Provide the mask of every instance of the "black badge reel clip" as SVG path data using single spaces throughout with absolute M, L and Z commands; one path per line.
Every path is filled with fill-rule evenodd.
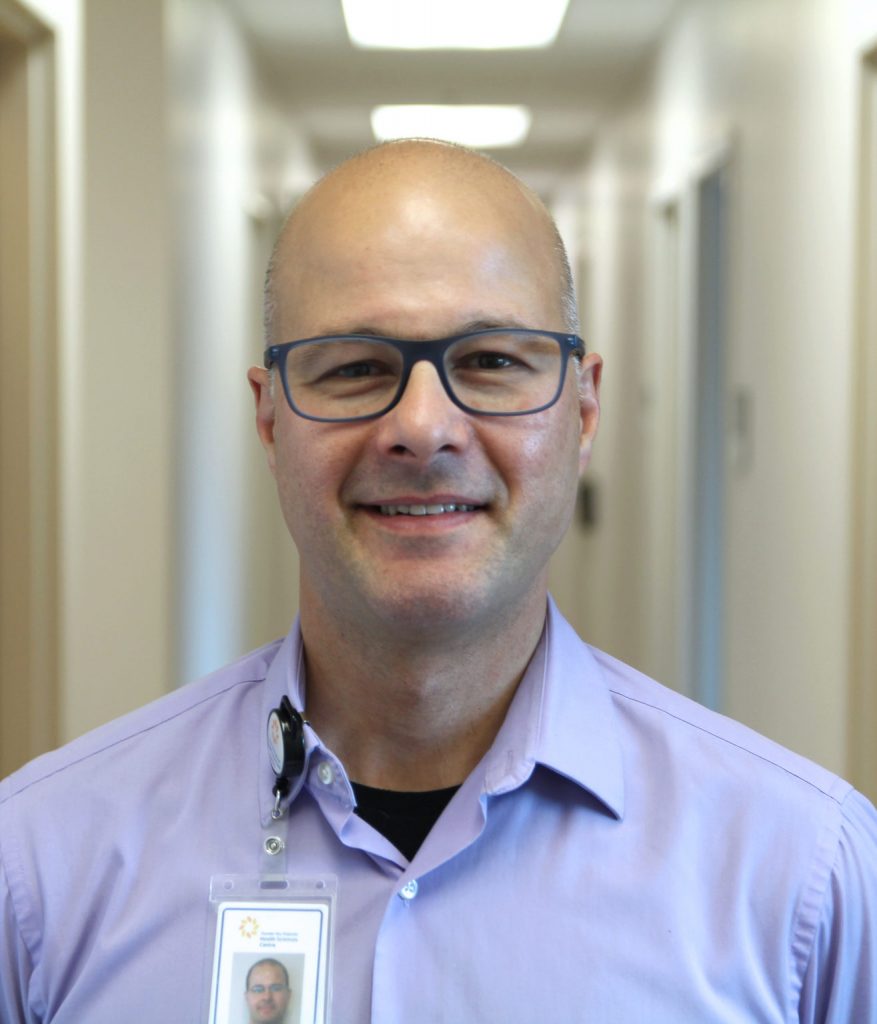
M 279 706 L 270 712 L 267 724 L 267 737 L 270 761 L 275 775 L 275 784 L 272 791 L 274 798 L 274 806 L 272 810 L 272 818 L 276 820 L 282 817 L 281 801 L 288 794 L 291 784 L 303 773 L 305 756 L 304 729 L 305 721 L 301 714 L 293 707 L 288 697 L 284 694 Z

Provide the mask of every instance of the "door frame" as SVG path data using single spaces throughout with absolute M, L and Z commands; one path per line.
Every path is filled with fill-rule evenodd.
M 649 584 L 649 636 L 660 638 L 659 670 L 681 693 L 712 706 L 722 704 L 722 692 L 706 692 L 698 677 L 696 649 L 696 491 L 698 352 L 701 286 L 699 250 L 704 220 L 702 190 L 711 177 L 725 175 L 729 193 L 733 193 L 734 141 L 731 129 L 719 133 L 711 144 L 704 147 L 677 179 L 663 180 L 652 189 L 649 204 L 653 326 L 650 372 L 651 386 L 671 394 L 655 394 L 649 405 L 654 414 L 655 459 L 651 477 L 652 501 L 661 521 L 652 526 L 649 545 L 651 574 Z M 731 221 L 726 208 L 725 313 L 730 305 Z M 730 375 L 726 359 L 724 379 L 726 416 Z M 657 457 L 670 460 L 665 484 Z M 724 326 L 727 353 L 732 329 L 726 314 Z M 729 461 L 726 456 L 724 502 L 728 500 Z M 668 285 L 673 295 L 658 294 Z M 672 273 L 667 274 L 667 260 L 673 264 Z M 728 550 L 725 537 L 722 556 Z
M 861 789 L 877 800 L 877 685 L 877 292 L 872 285 L 877 278 L 877 46 L 862 57 L 859 70 L 860 92 L 856 291 L 852 437 L 853 441 L 851 549 L 850 553 L 851 597 L 849 741 L 849 777 Z
M 58 500 L 57 243 L 55 117 L 56 48 L 53 32 L 16 0 L 0 0 L 0 38 L 5 56 L 0 84 L 0 291 L 0 557 L 4 569 L 0 577 L 0 774 L 4 774 L 58 742 Z

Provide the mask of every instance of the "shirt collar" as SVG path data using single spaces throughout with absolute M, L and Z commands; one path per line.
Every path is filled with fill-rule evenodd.
M 507 792 L 525 783 L 537 763 L 565 777 L 594 795 L 617 819 L 624 816 L 623 762 L 611 697 L 601 671 L 588 646 L 583 643 L 549 597 L 545 629 L 494 742 L 482 762 L 484 792 L 491 796 Z M 268 671 L 263 697 L 263 723 L 285 692 L 296 709 L 304 712 L 303 648 L 297 618 Z M 263 735 L 260 746 L 260 815 L 263 822 L 270 820 L 274 777 L 268 756 L 267 738 Z M 311 727 L 305 726 L 305 770 L 292 787 L 288 800 L 294 800 L 307 777 L 310 759 L 319 742 Z
M 586 789 L 619 820 L 624 814 L 623 762 L 611 697 L 601 671 L 588 646 L 583 643 L 549 597 L 545 631 L 515 695 L 499 734 L 484 760 L 484 791 L 492 796 L 515 789 L 527 780 L 538 763 Z

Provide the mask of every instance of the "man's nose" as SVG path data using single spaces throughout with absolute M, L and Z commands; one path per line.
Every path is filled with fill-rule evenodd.
M 455 450 L 464 447 L 469 437 L 470 425 L 468 415 L 453 403 L 446 391 L 435 367 L 425 360 L 416 363 L 412 368 L 403 393 L 397 405 L 378 420 L 378 440 L 385 450 L 412 455 L 420 459 L 428 459 L 441 450 Z

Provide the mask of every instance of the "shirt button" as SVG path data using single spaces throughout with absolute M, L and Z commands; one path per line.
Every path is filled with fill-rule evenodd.
M 404 900 L 409 901 L 414 899 L 418 891 L 418 881 L 413 879 L 406 883 L 400 891 L 399 896 Z
M 332 784 L 334 780 L 334 772 L 330 763 L 326 761 L 320 763 L 317 769 L 317 774 L 319 779 L 324 785 L 328 786 Z

